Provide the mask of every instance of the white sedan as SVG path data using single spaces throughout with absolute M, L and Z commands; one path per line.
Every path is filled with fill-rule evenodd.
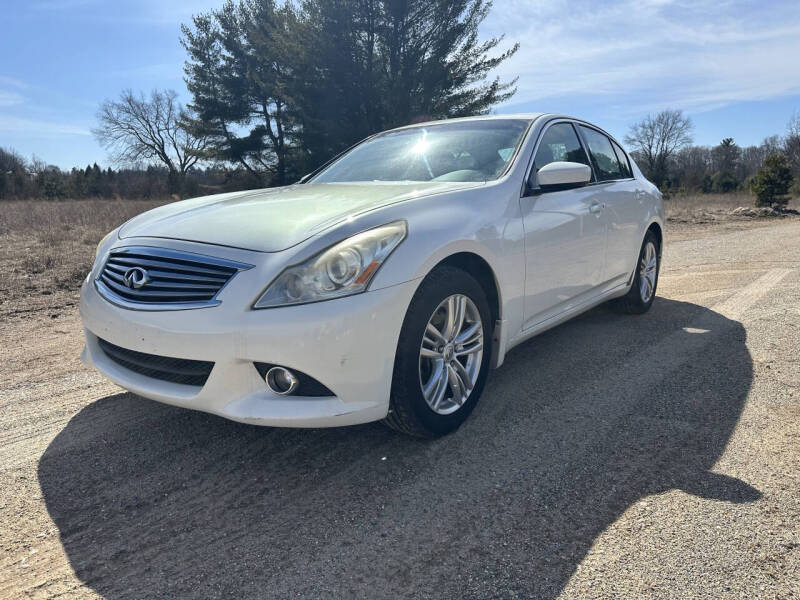
M 410 435 L 435 436 L 455 430 L 476 406 L 490 370 L 501 365 L 509 349 L 543 331 L 610 299 L 627 313 L 645 313 L 654 301 L 663 242 L 664 213 L 660 194 L 615 140 L 595 125 L 562 115 L 536 114 L 455 119 L 399 128 L 372 136 L 292 186 L 191 199 L 151 210 L 123 224 L 100 243 L 93 268 L 82 286 L 80 308 L 87 340 L 82 359 L 121 386 L 143 397 L 252 424 L 299 427 L 341 426 L 380 420 Z

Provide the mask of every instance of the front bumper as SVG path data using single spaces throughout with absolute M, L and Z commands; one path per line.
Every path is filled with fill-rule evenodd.
M 395 353 L 403 319 L 418 282 L 410 282 L 349 297 L 305 305 L 252 311 L 250 292 L 264 282 L 247 282 L 258 273 L 239 273 L 224 292 L 222 305 L 210 308 L 172 311 L 137 311 L 114 306 L 99 295 L 90 276 L 82 286 L 80 307 L 86 338 L 82 359 L 120 386 L 148 399 L 210 413 L 241 422 L 268 426 L 317 427 L 348 425 L 379 420 L 387 415 Z M 191 386 L 159 380 L 129 370 L 110 359 L 98 345 L 98 337 L 126 349 L 156 355 L 214 362 L 214 366 L 204 386 Z M 277 364 L 308 374 L 329 388 L 335 396 L 323 397 L 279 396 L 268 389 L 252 363 L 257 362 Z

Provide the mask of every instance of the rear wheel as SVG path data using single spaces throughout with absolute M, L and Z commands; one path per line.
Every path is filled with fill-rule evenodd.
M 631 287 L 628 293 L 614 302 L 615 306 L 622 312 L 630 314 L 642 314 L 648 311 L 652 305 L 656 294 L 660 264 L 660 250 L 657 237 L 653 232 L 648 230 L 643 241 L 640 251 L 636 269 Z
M 485 384 L 491 351 L 491 315 L 488 302 L 480 284 L 466 272 L 447 266 L 436 269 L 423 281 L 412 300 L 406 315 L 398 344 L 391 393 L 390 409 L 385 421 L 391 427 L 408 434 L 423 437 L 433 437 L 453 431 L 465 420 L 476 404 Z

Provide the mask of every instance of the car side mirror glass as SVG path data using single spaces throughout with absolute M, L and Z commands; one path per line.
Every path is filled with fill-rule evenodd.
M 591 168 L 584 164 L 572 162 L 559 161 L 549 163 L 537 171 L 536 176 L 536 182 L 541 191 L 551 191 L 557 189 L 565 189 L 583 186 L 591 181 L 592 173 Z

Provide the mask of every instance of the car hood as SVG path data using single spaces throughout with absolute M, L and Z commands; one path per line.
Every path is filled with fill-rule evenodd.
M 277 252 L 295 245 L 322 231 L 356 215 L 394 203 L 439 193 L 483 185 L 479 183 L 421 182 L 407 183 L 306 184 L 252 191 L 223 194 L 192 199 L 162 206 L 139 215 L 122 226 L 119 233 L 119 238 L 148 237 L 175 239 L 220 245 L 264 252 Z

